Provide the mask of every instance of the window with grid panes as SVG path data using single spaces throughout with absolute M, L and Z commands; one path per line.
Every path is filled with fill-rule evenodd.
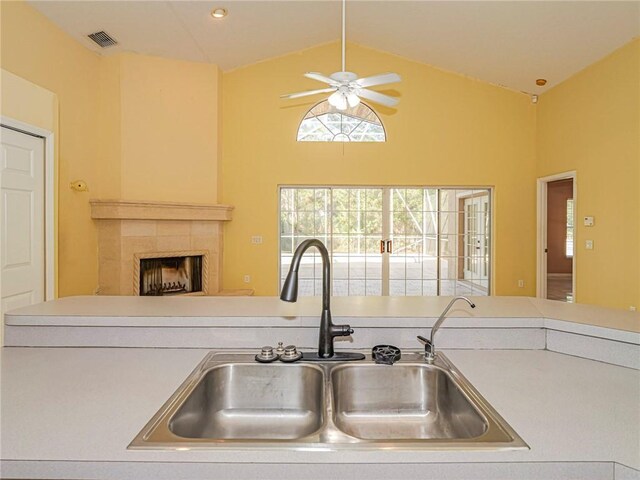
M 362 102 L 354 107 L 350 107 L 345 110 L 338 110 L 326 100 L 319 103 L 309 110 L 299 125 L 297 136 L 297 142 L 386 142 L 386 135 L 381 120 L 371 108 Z
M 371 295 L 410 296 L 421 295 L 488 295 L 490 291 L 491 241 L 491 192 L 490 188 L 404 187 L 282 186 L 280 190 L 280 287 L 287 273 L 295 247 L 308 238 L 319 238 L 327 247 L 332 261 L 332 294 L 356 296 Z M 303 258 L 299 274 L 300 295 L 320 295 L 322 288 L 322 271 L 321 256 L 310 248 Z

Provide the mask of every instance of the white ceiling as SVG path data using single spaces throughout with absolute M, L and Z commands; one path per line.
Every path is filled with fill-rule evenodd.
M 348 40 L 493 83 L 532 93 L 539 93 L 560 82 L 640 35 L 640 1 L 405 1 L 397 0 L 375 1 L 349 0 L 347 6 L 347 36 Z M 233 0 L 199 1 L 54 1 L 29 1 L 32 5 L 90 49 L 105 54 L 128 51 L 173 58 L 214 63 L 227 70 L 337 39 L 340 35 L 340 1 L 255 1 Z M 102 50 L 85 36 L 102 29 L 118 40 L 119 45 Z M 210 17 L 211 8 L 219 6 L 227 8 L 230 14 L 220 21 Z M 535 78 L 547 78 L 549 82 L 545 88 L 535 87 Z

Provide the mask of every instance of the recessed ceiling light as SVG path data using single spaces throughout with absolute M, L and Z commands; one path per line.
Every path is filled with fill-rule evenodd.
M 542 86 L 546 85 L 547 81 L 546 79 L 541 78 L 536 80 L 536 85 L 538 86 Z
M 226 9 L 222 8 L 214 8 L 211 12 L 211 16 L 215 18 L 222 18 L 226 16 L 228 12 L 227 11 Z

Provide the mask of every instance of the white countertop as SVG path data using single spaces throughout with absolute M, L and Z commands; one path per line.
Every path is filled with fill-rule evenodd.
M 100 462 L 212 462 L 290 463 L 422 463 L 429 464 L 457 462 L 614 462 L 640 470 L 640 371 L 540 350 L 446 351 L 447 356 L 530 446 L 530 451 L 465 452 L 461 451 L 292 451 L 286 450 L 130 451 L 126 446 L 205 355 L 207 350 L 86 348 L 5 348 L 1 352 L 1 457 L 4 462 L 20 462 L 25 471 L 44 461 L 61 461 L 64 469 Z
M 278 297 L 192 297 L 79 296 L 63 298 L 7 312 L 6 325 L 129 326 L 178 326 L 182 327 L 225 324 L 233 320 L 234 325 L 286 325 L 307 320 L 316 326 L 322 300 L 318 297 L 302 297 L 295 303 L 282 302 Z M 573 304 L 527 297 L 492 296 L 488 297 L 470 297 L 478 307 L 472 310 L 463 302 L 457 302 L 449 313 L 447 325 L 455 324 L 455 319 L 478 320 L 477 325 L 501 319 L 552 319 L 636 333 L 640 333 L 640 313 L 581 304 Z M 359 320 L 371 323 L 400 319 L 407 325 L 424 326 L 424 318 L 437 318 L 453 297 L 333 297 L 331 309 L 334 318 L 346 318 L 356 326 Z
M 640 470 L 640 371 L 542 350 L 447 350 L 448 357 L 531 447 L 531 451 L 301 451 L 285 450 L 130 451 L 125 448 L 209 350 L 174 348 L 6 348 L 1 349 L 1 387 L 0 474 L 9 465 L 9 475 L 30 478 L 85 478 L 88 474 L 113 478 L 171 478 L 217 478 L 212 469 L 245 468 L 243 478 L 259 478 L 245 469 L 268 464 L 273 477 L 277 465 L 300 466 L 287 472 L 287 478 L 309 477 L 306 465 L 358 465 L 357 470 L 341 471 L 337 476 L 367 478 L 377 474 L 401 475 L 414 478 L 420 471 L 409 466 L 426 463 L 432 478 L 470 478 L 496 478 L 496 471 L 480 473 L 477 465 L 528 465 L 539 479 L 541 465 L 584 465 L 589 478 L 614 478 L 606 473 L 612 462 Z M 274 336 L 273 327 L 286 327 L 298 345 L 312 345 L 316 342 L 320 298 L 304 298 L 291 305 L 274 297 L 67 297 L 10 312 L 4 320 L 16 339 L 26 331 L 27 342 L 55 336 L 52 345 L 63 346 L 65 339 L 97 339 L 105 347 L 109 338 L 149 338 L 150 346 L 158 346 L 170 338 L 180 337 L 181 346 L 194 346 L 203 335 L 207 343 L 218 337 L 225 346 L 235 339 L 242 348 Z M 636 365 L 640 335 L 640 313 L 521 297 L 474 297 L 477 308 L 472 310 L 461 302 L 453 308 L 441 334 L 442 345 L 458 348 L 544 348 L 625 365 Z M 358 342 L 370 346 L 381 338 L 401 346 L 415 345 L 415 331 L 429 327 L 451 299 L 444 297 L 336 297 L 331 305 L 335 322 L 345 321 L 358 328 Z M 442 473 L 443 464 L 468 470 Z M 226 478 L 241 478 L 236 470 Z M 374 466 L 391 466 L 386 470 L 376 470 Z M 527 340 L 524 347 L 513 338 Z M 162 332 L 162 341 L 154 340 Z

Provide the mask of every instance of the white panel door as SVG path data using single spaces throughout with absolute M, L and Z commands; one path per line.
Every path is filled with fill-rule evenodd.
M 0 319 L 3 319 L 4 313 L 13 309 L 44 301 L 45 293 L 45 238 L 44 143 L 43 139 L 2 127 L 1 133 L 0 164 L 0 271 L 1 275 L 0 292 Z

